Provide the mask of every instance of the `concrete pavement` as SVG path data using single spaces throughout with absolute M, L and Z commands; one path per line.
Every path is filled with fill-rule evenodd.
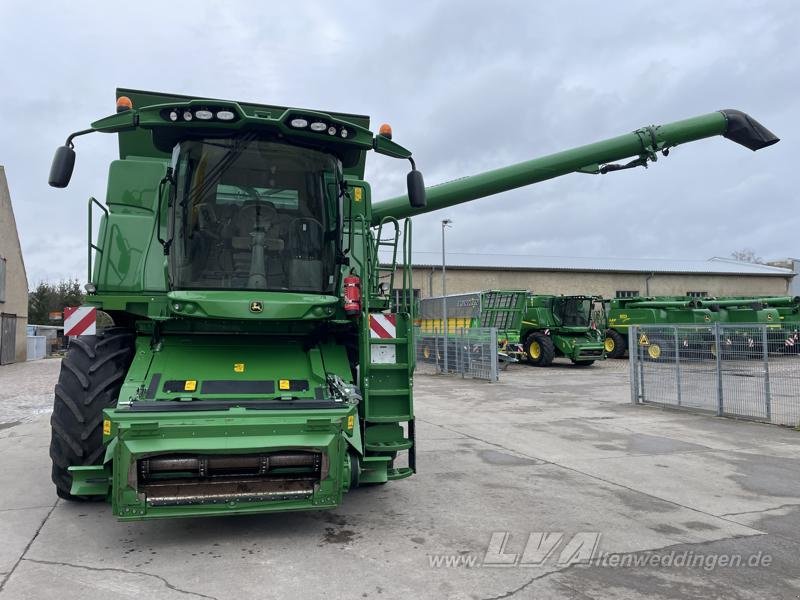
M 625 362 L 611 361 L 588 368 L 511 366 L 498 385 L 438 376 L 417 376 L 416 399 L 419 473 L 410 479 L 350 492 L 337 511 L 223 518 L 118 523 L 104 503 L 76 504 L 56 500 L 50 479 L 48 415 L 24 414 L 6 397 L 0 407 L 0 424 L 0 599 L 187 598 L 579 598 L 797 598 L 800 593 L 800 518 L 800 432 L 778 427 L 630 405 Z M 48 398 L 58 371 L 43 362 L 38 378 L 25 373 L 42 388 L 28 391 L 31 398 Z M 640 566 L 614 566 L 615 557 L 652 561 Z M 542 555 L 552 544 L 552 553 L 539 564 L 530 564 L 536 549 Z M 757 565 L 719 566 L 738 556 Z M 5 366 L 0 372 L 0 390 L 7 384 Z M 681 556 L 696 566 L 675 566 Z

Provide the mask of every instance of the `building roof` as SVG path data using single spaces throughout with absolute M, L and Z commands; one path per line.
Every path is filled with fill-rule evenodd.
M 794 275 L 793 271 L 783 268 L 760 264 L 742 262 L 723 258 L 714 258 L 707 260 L 689 260 L 637 258 L 576 257 L 473 253 L 447 252 L 447 268 L 459 269 L 557 271 L 583 271 L 633 273 L 705 274 L 714 275 L 753 276 L 774 276 L 790 278 Z M 413 267 L 441 267 L 441 252 L 414 251 L 413 256 Z

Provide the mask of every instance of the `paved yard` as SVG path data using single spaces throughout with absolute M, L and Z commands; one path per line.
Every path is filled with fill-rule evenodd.
M 0 368 L 0 540 L 0 599 L 189 598 L 478 598 L 651 598 L 797 598 L 800 593 L 800 476 L 800 433 L 787 428 L 630 406 L 625 363 L 616 360 L 583 369 L 563 365 L 552 369 L 512 366 L 497 385 L 437 376 L 417 376 L 418 476 L 381 487 L 354 490 L 337 511 L 244 517 L 117 523 L 104 503 L 74 504 L 57 501 L 49 480 L 49 417 L 44 413 L 57 375 L 57 360 Z

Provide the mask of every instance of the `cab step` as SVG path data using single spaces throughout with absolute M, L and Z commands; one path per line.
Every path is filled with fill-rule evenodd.
M 392 468 L 387 470 L 387 480 L 396 480 L 406 478 L 413 475 L 414 471 L 408 467 L 401 467 L 399 468 Z
M 380 441 L 367 442 L 365 445 L 366 450 L 370 451 L 389 452 L 402 451 L 410 448 L 413 444 L 412 440 L 402 439 L 404 440 Z

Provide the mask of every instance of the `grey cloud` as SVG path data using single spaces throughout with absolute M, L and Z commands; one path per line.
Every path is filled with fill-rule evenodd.
M 31 283 L 63 276 L 85 276 L 86 197 L 103 197 L 108 162 L 115 157 L 116 140 L 102 134 L 79 139 L 75 180 L 66 192 L 46 187 L 51 152 L 69 133 L 113 111 L 113 91 L 117 85 L 371 114 L 375 124 L 389 120 L 400 143 L 412 148 L 429 185 L 630 131 L 644 124 L 665 122 L 727 107 L 746 109 L 783 138 L 781 144 L 755 154 L 719 138 L 681 147 L 649 169 L 597 177 L 573 175 L 415 219 L 415 248 L 438 250 L 441 219 L 448 215 L 456 224 L 448 233 L 448 248 L 464 251 L 580 255 L 704 258 L 747 246 L 763 256 L 797 255 L 797 211 L 793 181 L 798 145 L 795 112 L 800 56 L 795 42 L 800 20 L 794 1 L 700 3 L 684 2 L 593 3 L 453 2 L 406 3 L 395 6 L 298 2 L 290 4 L 230 2 L 222 4 L 176 3 L 165 15 L 163 3 L 143 1 L 112 15 L 107 3 L 79 4 L 64 12 L 60 4 L 44 2 L 4 6 L 0 98 L 0 163 L 6 166 Z M 368 176 L 377 200 L 402 193 L 407 165 L 382 157 L 369 157 Z

